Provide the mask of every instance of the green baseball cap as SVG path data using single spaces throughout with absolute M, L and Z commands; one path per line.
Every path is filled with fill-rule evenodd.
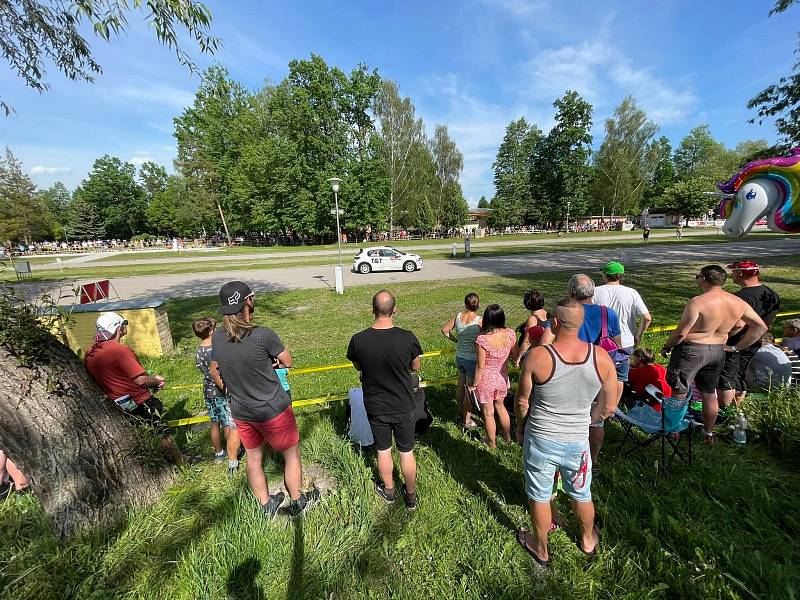
M 607 275 L 620 275 L 624 274 L 624 266 L 620 263 L 616 261 L 609 262 L 603 267 L 602 272 Z

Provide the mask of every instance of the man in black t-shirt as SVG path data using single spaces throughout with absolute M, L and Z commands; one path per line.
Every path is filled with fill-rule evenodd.
M 394 503 L 395 495 L 391 449 L 393 435 L 400 457 L 401 470 L 405 483 L 402 490 L 406 506 L 411 510 L 416 509 L 416 464 L 413 452 L 415 424 L 412 372 L 419 369 L 421 350 L 420 343 L 412 332 L 396 327 L 393 322 L 395 311 L 395 299 L 390 292 L 382 290 L 373 297 L 372 305 L 375 321 L 371 327 L 353 336 L 350 341 L 347 353 L 347 357 L 361 373 L 364 402 L 378 455 L 378 468 L 381 481 L 375 482 L 376 493 L 387 503 Z
M 761 345 L 759 341 L 746 348 L 741 348 L 737 344 L 745 335 L 748 327 L 744 326 L 730 334 L 726 346 L 737 348 L 736 351 L 726 352 L 724 365 L 717 388 L 717 395 L 723 409 L 728 406 L 739 403 L 744 397 L 746 389 L 745 376 L 749 363 Z M 740 261 L 727 266 L 733 272 L 733 281 L 742 288 L 734 294 L 751 306 L 769 328 L 780 308 L 780 300 L 778 294 L 760 282 L 760 269 L 757 263 L 750 261 Z

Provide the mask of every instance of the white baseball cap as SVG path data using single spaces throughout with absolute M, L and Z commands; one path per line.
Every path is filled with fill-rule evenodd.
M 107 340 L 112 338 L 116 333 L 120 326 L 128 324 L 127 320 L 126 320 L 117 313 L 113 312 L 104 312 L 97 318 L 96 327 L 98 334 Z

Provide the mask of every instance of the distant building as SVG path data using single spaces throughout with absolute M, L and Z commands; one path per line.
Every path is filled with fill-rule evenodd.
M 464 228 L 466 233 L 473 237 L 483 237 L 486 233 L 488 226 L 488 217 L 490 213 L 490 208 L 476 208 L 468 210 L 468 220 Z
M 664 208 L 655 207 L 644 210 L 641 216 L 641 225 L 647 224 L 652 228 L 674 228 L 679 224 L 684 222 L 683 216 L 675 211 Z

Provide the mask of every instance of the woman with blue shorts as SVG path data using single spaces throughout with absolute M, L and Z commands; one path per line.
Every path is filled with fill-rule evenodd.
M 459 422 L 464 428 L 473 429 L 478 426 L 472 419 L 470 403 L 465 394 L 466 386 L 472 386 L 477 362 L 477 351 L 475 340 L 480 332 L 482 321 L 477 312 L 479 308 L 479 296 L 474 293 L 468 293 L 464 299 L 464 309 L 444 324 L 440 331 L 446 338 L 456 342 L 456 364 L 458 372 L 458 381 L 456 393 L 459 418 Z

